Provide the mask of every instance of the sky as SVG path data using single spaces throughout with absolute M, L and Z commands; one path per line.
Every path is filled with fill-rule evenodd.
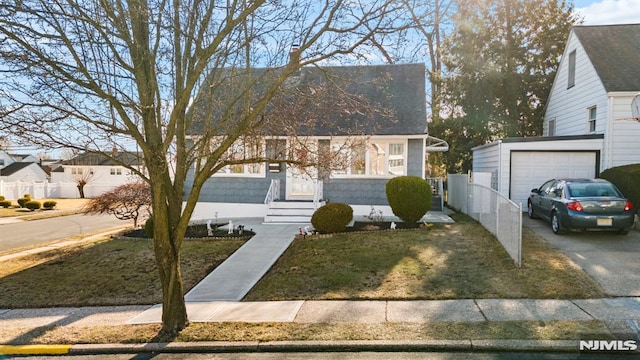
M 640 23 L 640 0 L 573 0 L 576 11 L 584 18 L 584 25 L 626 24 L 635 23 Z

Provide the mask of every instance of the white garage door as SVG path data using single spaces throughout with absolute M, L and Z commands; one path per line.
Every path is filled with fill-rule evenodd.
M 526 209 L 528 197 L 532 188 L 538 187 L 547 180 L 554 178 L 591 178 L 595 177 L 596 167 L 596 152 L 576 152 L 550 151 L 546 152 L 514 151 L 511 154 L 511 169 L 510 198 L 516 203 L 522 203 L 523 209 Z

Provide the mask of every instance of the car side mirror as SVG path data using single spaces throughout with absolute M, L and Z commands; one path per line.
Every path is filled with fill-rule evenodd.
M 539 189 L 537 188 L 535 188 L 530 191 L 533 193 L 539 194 Z

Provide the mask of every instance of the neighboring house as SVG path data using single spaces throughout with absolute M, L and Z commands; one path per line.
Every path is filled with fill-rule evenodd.
M 48 177 L 47 173 L 42 168 L 39 164 L 37 158 L 31 155 L 10 154 L 0 149 L 0 180 L 8 182 L 13 182 L 18 181 L 27 182 L 36 181 L 43 182 L 47 181 Z
M 547 179 L 555 177 L 596 177 L 607 168 L 640 162 L 640 123 L 631 119 L 631 103 L 633 98 L 640 93 L 640 24 L 623 25 L 577 26 L 572 28 L 547 103 L 542 137 L 505 139 L 473 149 L 473 172 L 492 172 L 492 187 L 526 208 L 527 197 L 531 189 L 540 185 Z
M 91 197 L 99 195 L 120 185 L 137 180 L 137 175 L 133 174 L 130 169 L 124 166 L 123 164 L 137 168 L 143 168 L 143 163 L 142 154 L 137 152 L 118 152 L 113 157 L 118 161 L 115 161 L 111 158 L 102 154 L 86 153 L 82 153 L 71 159 L 63 161 L 56 167 L 52 169 L 50 182 L 55 183 L 86 182 L 86 197 Z
M 345 111 L 337 104 L 321 110 L 322 114 L 311 114 L 324 118 L 323 122 L 301 127 L 299 136 L 304 136 L 309 147 L 317 149 L 338 149 L 348 138 L 360 140 L 358 145 L 345 150 L 349 161 L 342 168 L 327 170 L 310 168 L 304 173 L 294 166 L 275 164 L 240 165 L 224 168 L 207 181 L 202 189 L 194 218 L 232 217 L 265 216 L 266 222 L 308 222 L 314 207 L 320 205 L 319 200 L 351 204 L 355 214 L 369 214 L 372 205 L 379 209 L 388 207 L 385 191 L 386 182 L 395 176 L 408 175 L 425 177 L 425 156 L 428 151 L 446 151 L 447 144 L 427 135 L 425 81 L 425 68 L 423 64 L 327 67 L 303 67 L 289 81 L 298 89 L 320 88 L 339 79 L 341 88 L 347 94 L 359 97 L 385 110 L 366 114 L 356 111 Z M 295 150 L 290 152 L 294 138 L 288 134 L 273 133 L 262 138 L 256 148 L 269 158 L 280 152 L 298 154 Z M 325 98 L 326 94 L 315 96 L 313 102 L 333 104 L 335 100 Z M 195 106 L 203 113 L 208 111 L 208 101 L 197 101 Z M 300 122 L 304 121 L 304 113 L 319 110 L 299 109 Z M 302 103 L 293 94 L 289 101 L 297 104 Z

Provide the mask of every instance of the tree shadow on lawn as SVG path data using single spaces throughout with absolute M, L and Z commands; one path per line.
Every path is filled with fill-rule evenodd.
M 409 231 L 391 231 L 350 234 L 337 234 L 330 237 L 308 237 L 296 240 L 262 280 L 254 287 L 244 300 L 343 299 L 450 299 L 507 298 L 564 299 L 606 297 L 601 287 L 569 259 L 526 228 L 523 232 L 523 266 L 518 268 L 497 240 L 479 224 L 467 218 L 462 218 L 453 224 L 430 224 L 428 228 Z
M 126 305 L 155 304 L 162 301 L 162 292 L 154 254 L 152 240 L 108 239 L 110 240 L 84 244 L 76 247 L 67 247 L 15 259 L 0 271 L 0 308 L 20 308 L 76 306 Z M 184 242 L 181 251 L 181 265 L 185 291 L 189 290 L 245 242 L 244 239 L 227 239 L 225 240 L 189 240 Z

